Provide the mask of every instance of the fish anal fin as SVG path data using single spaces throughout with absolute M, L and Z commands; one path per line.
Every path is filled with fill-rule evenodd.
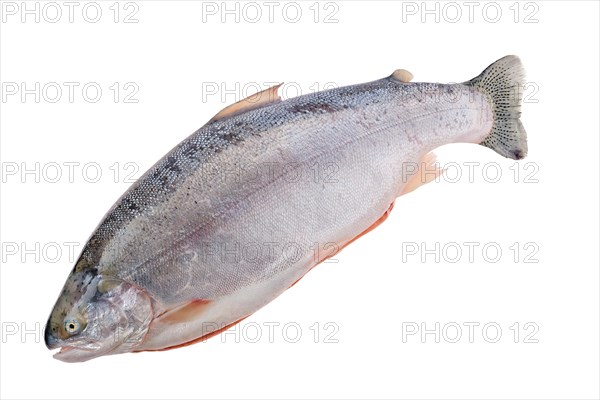
M 174 324 L 190 322 L 194 320 L 203 313 L 211 302 L 210 300 L 196 299 L 168 311 L 157 317 L 156 322 L 167 324 Z
M 278 90 L 283 83 L 273 86 L 262 91 L 258 92 L 224 108 L 212 118 L 209 122 L 213 122 L 228 117 L 259 108 L 281 101 L 281 98 L 278 93 Z
M 411 177 L 401 191 L 400 195 L 404 195 L 411 192 L 425 184 L 435 180 L 443 174 L 444 170 L 437 163 L 437 159 L 434 152 L 430 152 L 424 155 L 418 164 L 416 172 Z

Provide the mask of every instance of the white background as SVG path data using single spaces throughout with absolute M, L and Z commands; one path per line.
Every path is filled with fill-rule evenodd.
M 1 105 L 2 217 L 1 317 L 2 321 L 1 396 L 8 398 L 284 398 L 292 397 L 469 398 L 599 398 L 598 125 L 598 2 L 477 3 L 470 20 L 465 3 L 427 3 L 437 14 L 423 14 L 422 2 L 338 2 L 320 5 L 316 23 L 313 2 L 298 3 L 303 15 L 293 24 L 296 9 L 279 2 L 269 23 L 268 6 L 258 1 L 263 19 L 253 24 L 257 9 L 238 4 L 239 22 L 231 14 L 221 23 L 222 3 L 138 1 L 131 7 L 121 3 L 117 24 L 112 1 L 99 3 L 103 14 L 96 24 L 82 17 L 83 1 L 75 9 L 72 24 L 64 3 L 58 3 L 63 19 L 52 24 L 56 10 L 39 3 L 40 21 L 30 14 L 21 22 L 22 3 L 2 4 L 0 77 L 5 90 L 24 82 L 30 90 L 39 81 L 41 97 L 4 94 Z M 55 361 L 43 343 L 42 328 L 72 265 L 65 242 L 78 242 L 76 254 L 108 208 L 127 187 L 125 162 L 139 166 L 137 176 L 226 105 L 272 82 L 287 82 L 287 97 L 332 83 L 343 85 L 378 79 L 401 67 L 412 71 L 416 81 L 451 82 L 468 80 L 504 54 L 519 54 L 525 66 L 529 84 L 522 119 L 528 133 L 530 156 L 517 164 L 477 145 L 452 145 L 439 150 L 441 162 L 480 162 L 470 183 L 465 168 L 456 184 L 444 179 L 400 199 L 387 222 L 337 255 L 337 262 L 320 265 L 301 282 L 244 322 L 236 332 L 175 351 L 108 356 L 79 365 Z M 81 88 L 92 81 L 104 90 L 96 104 L 82 97 Z M 439 322 L 439 344 L 434 334 L 405 336 L 409 327 L 434 329 Z M 103 177 L 93 184 L 94 174 L 82 175 L 83 164 L 98 163 Z M 503 251 L 495 264 L 481 253 L 486 243 Z M 124 103 L 127 82 L 137 85 L 136 103 Z M 63 88 L 62 98 L 53 104 L 52 83 L 43 94 L 43 86 L 54 82 Z M 237 92 L 226 96 L 206 94 L 216 84 Z M 438 242 L 440 261 L 422 252 L 423 247 L 434 248 Z M 471 263 L 465 242 L 479 242 Z M 301 329 L 302 337 L 294 344 L 295 330 L 282 331 L 284 324 Z M 71 104 L 65 82 L 78 82 Z M 39 162 L 40 174 L 22 175 L 22 167 L 33 168 Z M 51 184 L 56 172 L 53 162 L 63 166 L 61 180 Z M 110 88 L 116 81 L 121 88 L 116 104 Z M 65 162 L 77 163 L 72 183 Z M 134 11 L 138 23 L 123 23 L 124 17 Z M 466 323 L 477 323 L 471 343 Z M 270 341 L 267 323 L 279 323 Z M 463 335 L 453 344 L 456 323 Z M 418 248 L 416 256 L 407 252 L 411 243 Z M 457 245 L 463 256 L 452 263 Z M 503 333 L 493 344 L 495 326 Z M 259 327 L 262 338 L 251 344 Z M 87 6 L 88 18 L 94 18 L 94 9 Z M 514 242 L 520 249 L 515 263 Z M 498 167 L 503 175 L 493 182 Z M 120 173 L 114 183 L 116 162 Z M 491 165 L 484 176 L 481 167 Z

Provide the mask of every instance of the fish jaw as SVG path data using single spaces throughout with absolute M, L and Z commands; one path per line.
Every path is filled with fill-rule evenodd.
M 61 347 L 59 352 L 56 353 L 52 356 L 56 359 L 61 361 L 70 363 L 81 362 L 87 361 L 104 355 L 113 354 L 110 352 L 118 346 L 114 346 L 109 348 L 102 351 L 98 351 L 98 349 L 89 349 L 82 347 L 77 347 L 65 346 Z
M 117 347 L 118 347 L 119 343 L 115 342 L 102 348 L 100 343 L 85 338 L 85 337 L 62 340 L 52 335 L 50 330 L 46 327 L 45 340 L 47 348 L 51 350 L 59 349 L 59 351 L 52 355 L 53 357 L 58 360 L 71 363 L 76 362 L 81 362 L 85 361 L 108 354 Z
M 68 362 L 72 363 L 77 362 L 81 362 L 89 360 L 100 355 L 94 355 L 97 354 L 91 351 L 82 350 L 77 348 L 64 346 L 60 350 L 60 351 L 53 355 L 53 358 L 64 362 Z

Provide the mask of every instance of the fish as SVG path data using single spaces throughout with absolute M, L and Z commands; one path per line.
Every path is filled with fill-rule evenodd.
M 435 148 L 452 143 L 480 144 L 507 158 L 518 160 L 527 156 L 527 136 L 520 119 L 524 69 L 518 56 L 506 56 L 489 65 L 480 75 L 466 82 L 449 84 L 412 82 L 412 74 L 400 68 L 385 78 L 366 83 L 340 87 L 282 100 L 278 93 L 279 84 L 229 106 L 172 149 L 131 186 L 108 211 L 83 248 L 53 308 L 45 328 L 45 343 L 57 360 L 78 363 L 106 355 L 174 349 L 202 341 L 225 330 L 262 308 L 305 276 L 307 272 L 386 220 L 397 198 L 409 193 L 443 173 L 435 161 Z

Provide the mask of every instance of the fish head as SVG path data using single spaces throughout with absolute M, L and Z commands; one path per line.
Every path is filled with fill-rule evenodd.
M 122 353 L 131 351 L 143 341 L 153 316 L 151 299 L 144 290 L 135 285 L 117 278 L 98 275 L 96 268 L 80 271 L 74 270 L 69 277 L 54 307 L 45 329 L 45 342 L 49 349 L 62 348 L 54 357 L 64 362 L 81 362 L 104 355 Z

